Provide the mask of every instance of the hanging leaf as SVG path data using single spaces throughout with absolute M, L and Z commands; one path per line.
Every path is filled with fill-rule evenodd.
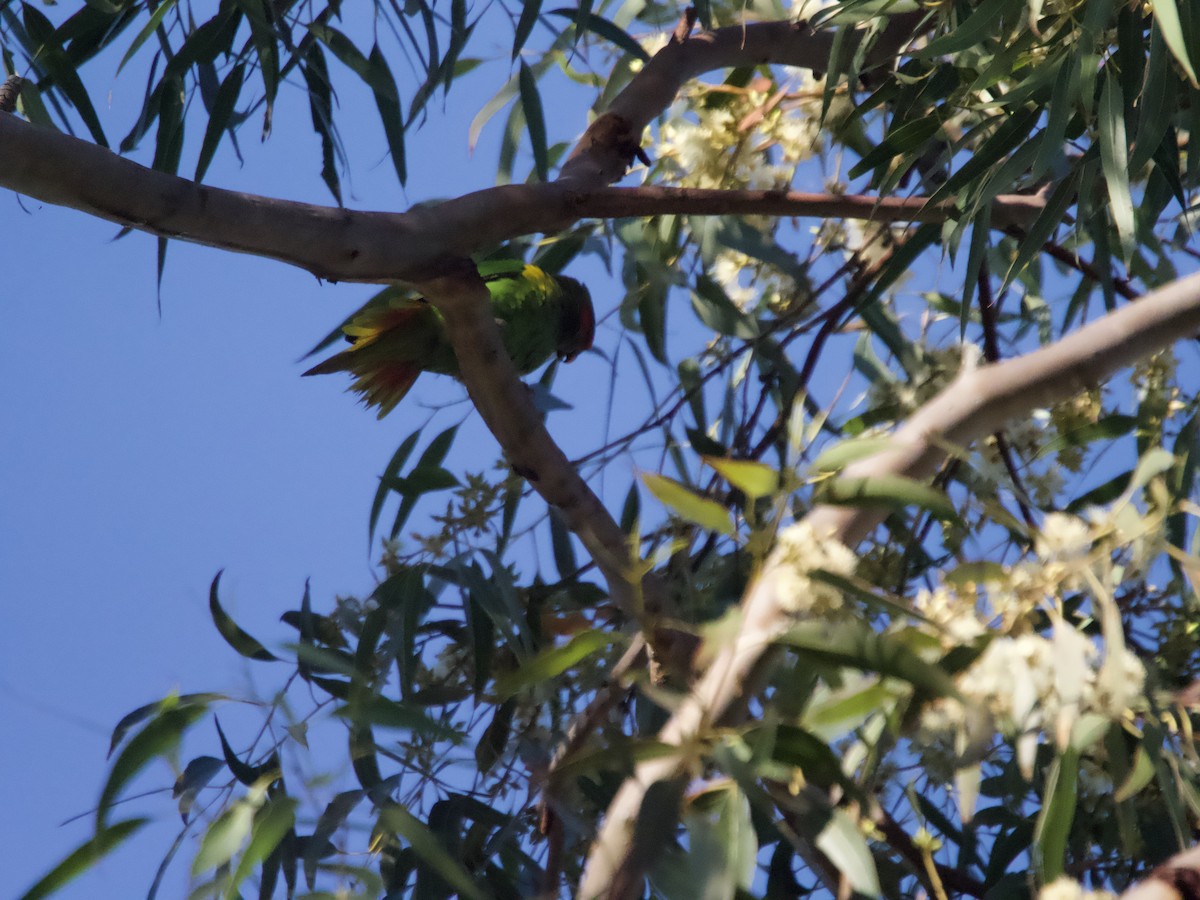
M 209 604 L 210 613 L 218 631 L 230 646 L 241 655 L 247 658 L 259 661 L 279 661 L 261 643 L 239 627 L 224 611 L 219 601 L 218 594 L 219 583 L 223 570 L 217 573 L 210 587 Z
M 690 488 L 670 478 L 650 473 L 642 473 L 640 477 L 654 496 L 661 502 L 683 518 L 704 528 L 723 534 L 732 534 L 734 527 L 729 512 L 722 504 L 694 493 Z
M 540 181 L 545 182 L 549 181 L 549 167 L 546 130 L 541 99 L 532 70 L 522 60 L 518 79 L 522 109 L 530 138 L 535 164 L 535 170 Z
M 743 493 L 752 501 L 762 497 L 773 495 L 779 487 L 779 475 L 776 470 L 764 464 L 751 461 L 726 459 L 709 456 L 702 456 L 703 461 L 718 472 L 727 481 Z

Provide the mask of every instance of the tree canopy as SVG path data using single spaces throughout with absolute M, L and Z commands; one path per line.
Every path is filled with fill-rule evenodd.
M 1191 229 L 1200 132 L 1200 12 L 1189 4 L 986 0 L 666 5 L 640 0 L 554 9 L 525 3 L 338 3 L 91 0 L 58 6 L 0 2 L 0 187 L 158 236 L 160 277 L 175 240 L 263 256 L 335 281 L 380 285 L 374 305 L 420 294 L 442 318 L 470 404 L 500 448 L 462 448 L 452 413 L 410 432 L 384 466 L 368 521 L 383 550 L 377 582 L 280 611 L 294 639 L 281 648 L 250 635 L 226 612 L 218 572 L 208 588 L 212 621 L 233 652 L 279 674 L 256 733 L 204 732 L 232 698 L 197 686 L 139 707 L 116 726 L 93 837 L 29 891 L 47 895 L 142 828 L 118 803 L 160 757 L 175 765 L 181 848 L 192 846 L 197 895 L 257 895 L 693 897 L 789 896 L 1082 897 L 1087 890 L 1170 897 L 1200 866 L 1190 855 L 1200 815 L 1200 763 L 1191 734 L 1197 705 L 1197 369 L 1200 293 Z M 506 354 L 481 271 L 522 261 L 588 282 L 602 323 L 594 350 L 611 375 L 608 385 L 583 384 L 554 361 L 527 388 Z M 437 182 L 438 162 L 405 152 L 421 125 L 464 103 L 468 85 L 489 90 L 469 130 L 501 132 L 496 180 L 481 159 L 478 191 L 398 210 L 354 209 L 345 201 L 349 141 L 383 147 L 400 184 Z M 216 153 L 266 139 L 301 96 L 311 125 L 327 207 L 235 192 L 205 182 Z M 114 121 L 97 107 L 97 83 L 111 73 L 146 85 L 134 122 Z M 311 739 L 335 743 L 347 777 L 296 783 Z M 605 443 L 565 453 L 572 422 L 612 421 Z M 369 90 L 376 120 L 344 122 L 339 92 Z M 178 761 L 177 747 L 203 732 L 211 752 Z

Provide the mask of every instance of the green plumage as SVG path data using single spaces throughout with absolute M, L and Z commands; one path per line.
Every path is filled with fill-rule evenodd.
M 378 406 L 380 419 L 401 401 L 422 370 L 459 377 L 459 366 L 439 312 L 422 297 L 405 297 L 366 307 L 341 328 L 351 347 L 306 371 L 305 376 L 347 371 L 356 377 L 351 389 L 361 394 L 367 406 Z M 554 356 L 568 362 L 592 344 L 595 322 L 589 292 L 579 281 L 563 276 L 553 277 L 535 266 L 515 263 L 484 277 L 506 350 L 522 375 L 534 370 Z

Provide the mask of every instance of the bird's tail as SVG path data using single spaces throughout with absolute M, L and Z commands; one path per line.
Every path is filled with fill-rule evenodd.
M 409 328 L 423 311 L 418 307 L 407 305 L 368 309 L 345 325 L 343 331 L 351 346 L 305 371 L 304 376 L 330 374 L 346 371 L 356 378 L 349 389 L 360 394 L 365 406 L 379 406 L 379 419 L 386 415 L 403 399 L 422 370 L 413 361 L 399 360 L 380 352 L 375 343 L 380 336 L 394 330 Z

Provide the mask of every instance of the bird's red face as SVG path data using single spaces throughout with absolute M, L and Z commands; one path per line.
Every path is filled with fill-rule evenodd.
M 577 281 L 560 275 L 559 279 L 566 294 L 564 299 L 562 329 L 557 350 L 558 359 L 569 363 L 581 353 L 592 347 L 595 334 L 595 314 L 587 288 Z

